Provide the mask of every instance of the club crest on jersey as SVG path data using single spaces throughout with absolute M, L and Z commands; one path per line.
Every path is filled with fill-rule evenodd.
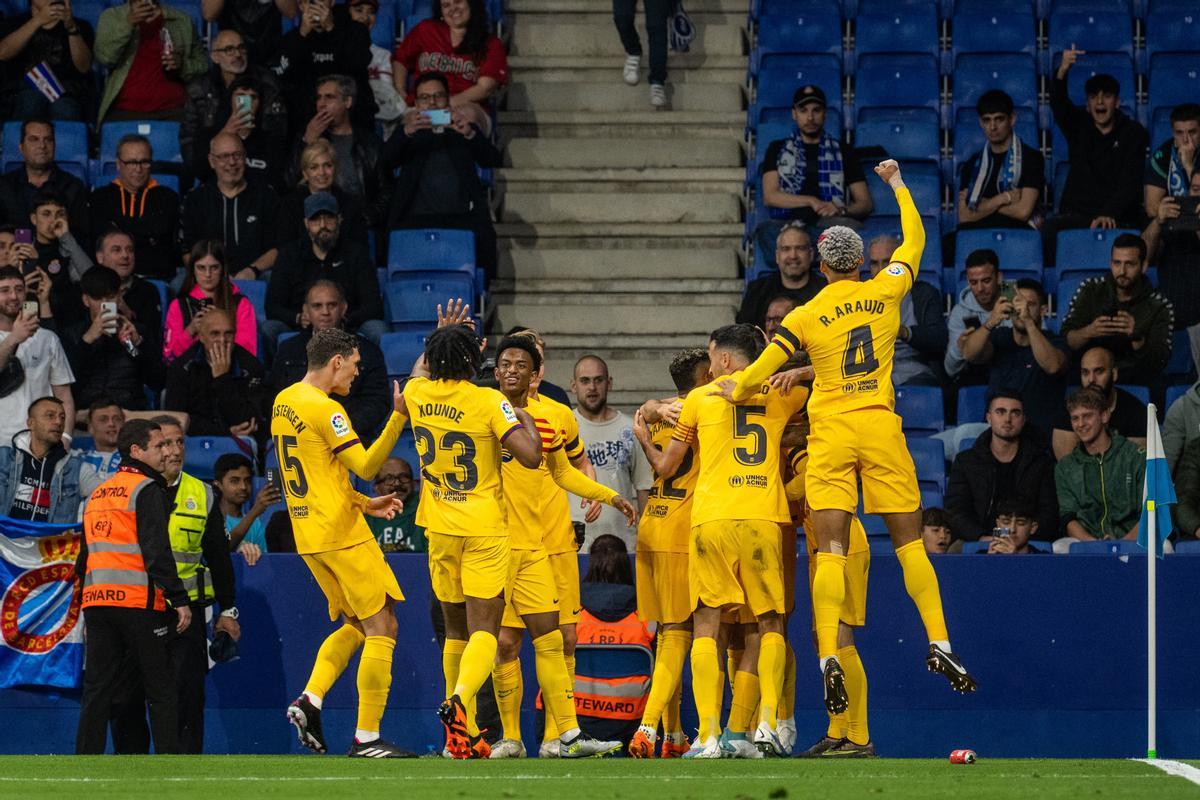
M 902 276 L 904 273 L 904 267 L 898 264 L 893 264 L 886 268 L 887 274 L 898 277 Z
M 503 400 L 500 405 L 501 410 L 508 422 L 514 424 L 519 422 L 514 410 L 510 403 L 506 400 Z
M 344 414 L 340 412 L 336 412 L 331 417 L 330 424 L 335 436 L 339 438 L 350 434 L 350 426 Z

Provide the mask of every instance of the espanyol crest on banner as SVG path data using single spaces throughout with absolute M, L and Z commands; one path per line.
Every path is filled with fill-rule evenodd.
M 79 525 L 64 526 L 15 520 L 0 516 L 0 587 L 4 588 L 0 601 L 0 688 L 35 686 L 75 688 L 80 685 L 83 654 L 83 627 L 80 623 L 80 607 L 74 592 L 74 563 L 79 551 L 81 531 Z

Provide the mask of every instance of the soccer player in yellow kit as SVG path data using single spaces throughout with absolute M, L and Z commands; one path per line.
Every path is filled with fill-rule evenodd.
M 869 281 L 859 281 L 864 248 L 857 233 L 840 225 L 827 229 L 817 241 L 822 271 L 829 283 L 814 299 L 790 312 L 766 351 L 736 379 L 722 382 L 721 392 L 734 403 L 750 398 L 798 349 L 808 351 L 816 378 L 808 411 L 811 427 L 806 489 L 818 542 L 813 590 L 814 615 L 827 710 L 836 714 L 847 709 L 845 674 L 837 656 L 838 619 L 845 596 L 845 572 L 851 519 L 857 506 L 857 481 L 862 478 L 865 511 L 883 515 L 903 571 L 906 588 L 921 615 L 930 644 L 926 660 L 927 668 L 946 677 L 955 691 L 973 692 L 976 684 L 950 647 L 937 579 L 922 544 L 920 498 L 914 466 L 895 410 L 891 371 L 902 297 L 913 287 L 925 241 L 922 222 L 894 160 L 883 161 L 875 172 L 894 189 L 900 210 L 904 242 L 893 255 L 891 264 Z
M 392 604 L 404 599 L 395 577 L 363 517 L 363 513 L 390 519 L 402 508 L 394 493 L 370 499 L 352 489 L 349 470 L 366 479 L 373 478 L 391 451 L 405 422 L 403 400 L 397 386 L 394 391 L 394 409 L 380 438 L 368 449 L 363 447 L 341 404 L 328 396 L 333 392 L 345 395 L 358 372 L 359 355 L 355 337 L 337 328 L 315 333 L 307 346 L 308 371 L 303 379 L 280 392 L 273 405 L 271 431 L 280 465 L 282 488 L 298 550 L 328 600 L 329 619 L 344 618 L 344 624 L 323 642 L 304 692 L 287 709 L 288 720 L 296 727 L 301 744 L 321 754 L 327 751 L 320 720 L 321 702 L 358 648 L 363 647 L 357 678 L 359 700 L 357 730 L 349 755 L 360 757 L 410 757 L 414 755 L 379 738 L 379 728 L 391 681 L 391 667 L 397 627 Z
M 691 528 L 691 514 L 699 466 L 695 445 L 690 445 L 676 473 L 656 476 L 639 526 L 636 550 L 637 611 L 641 621 L 659 623 L 659 638 L 651 689 L 641 722 L 628 748 L 630 757 L 653 758 L 660 719 L 664 729 L 663 757 L 678 757 L 688 750 L 679 712 L 684 661 L 692 643 L 692 604 L 688 583 L 688 546 Z M 708 381 L 709 355 L 706 349 L 692 347 L 677 354 L 668 367 L 680 401 Z M 659 451 L 667 449 L 676 426 L 662 415 L 656 402 L 644 404 L 635 420 L 635 426 L 645 423 L 652 446 Z
M 437 712 L 446 730 L 446 750 L 457 759 L 485 756 L 489 751 L 470 730 L 473 723 L 467 710 L 492 670 L 508 581 L 510 549 L 501 488 L 501 446 L 524 468 L 536 470 L 542 462 L 541 441 L 532 418 L 524 409 L 514 409 L 499 391 L 473 385 L 481 360 L 479 341 L 468 327 L 451 323 L 434 331 L 427 339 L 424 358 L 429 377 L 415 376 L 405 385 L 404 400 L 411 420 L 422 471 L 421 494 L 416 523 L 427 530 L 430 581 L 444 613 L 446 633 L 443 661 L 447 697 Z
M 519 653 L 524 627 L 529 630 L 535 654 L 536 670 L 547 714 L 554 716 L 559 738 L 559 756 L 566 758 L 601 756 L 620 750 L 620 741 L 599 741 L 580 732 L 573 699 L 573 680 L 566 667 L 560 623 L 560 598 L 544 544 L 545 520 L 544 510 L 550 487 L 556 486 L 584 498 L 610 504 L 622 511 L 633 526 L 637 512 L 629 502 L 614 491 L 584 476 L 570 464 L 560 435 L 549 420 L 551 400 L 529 398 L 530 383 L 541 367 L 541 356 L 531 337 L 508 336 L 499 343 L 495 373 L 501 392 L 515 408 L 525 408 L 533 418 L 542 441 L 543 461 L 538 470 L 529 470 L 505 457 L 501 466 L 510 545 L 509 595 L 500 630 L 498 657 L 492 676 L 505 736 L 493 746 L 490 758 L 522 757 L 526 754 L 520 736 L 521 675 Z
M 735 753 L 733 742 L 719 741 L 710 733 L 720 729 L 717 638 L 722 611 L 746 605 L 757 618 L 760 635 L 758 663 L 761 713 L 753 744 L 764 754 L 786 755 L 777 730 L 777 712 L 784 676 L 787 644 L 784 635 L 785 594 L 780 524 L 791 522 L 781 478 L 780 441 L 788 420 L 804 406 L 808 390 L 795 388 L 786 396 L 762 381 L 747 403 L 731 405 L 708 391 L 694 391 L 688 394 L 667 451 L 658 452 L 642 431 L 638 439 L 657 475 L 675 475 L 693 442 L 698 444 L 699 474 L 692 510 L 688 568 L 690 593 L 694 608 L 694 636 L 691 652 L 695 701 L 701 724 L 710 735 L 697 741 L 684 758 L 718 758 Z M 710 372 L 715 377 L 736 380 L 760 351 L 763 337 L 753 325 L 728 325 L 713 332 L 709 341 Z

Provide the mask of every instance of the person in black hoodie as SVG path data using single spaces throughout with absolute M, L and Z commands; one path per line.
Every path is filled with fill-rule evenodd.
M 990 395 L 986 417 L 990 429 L 981 435 L 970 449 L 960 453 L 954 460 L 944 501 L 952 532 L 956 539 L 971 541 L 989 537 L 1002 500 L 1015 499 L 1027 504 L 1032 508 L 1038 524 L 1037 537 L 1049 541 L 1056 539 L 1059 526 L 1058 506 L 1054 478 L 1054 461 L 1036 442 L 1027 429 L 1023 403 L 1015 392 L 999 390 Z
M 181 264 L 176 241 L 180 209 L 180 198 L 176 192 L 157 183 L 151 176 L 153 153 L 149 139 L 137 134 L 127 134 L 120 139 L 116 150 L 118 178 L 92 192 L 90 202 L 91 220 L 90 231 L 97 235 L 114 226 L 131 234 L 135 239 L 138 273 L 145 277 L 171 281 Z
M 65 200 L 69 217 L 72 221 L 77 233 L 83 231 L 88 222 L 87 189 L 78 178 L 62 170 L 56 163 L 56 142 L 54 125 L 46 119 L 29 119 L 22 123 L 19 149 L 24 163 L 0 177 L 0 220 L 20 228 L 27 227 L 28 216 L 34 196 L 41 191 L 51 191 Z M 87 237 L 81 234 L 79 238 L 83 242 Z

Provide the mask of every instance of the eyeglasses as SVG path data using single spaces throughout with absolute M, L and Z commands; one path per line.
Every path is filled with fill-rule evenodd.
M 448 99 L 447 93 L 442 92 L 431 94 L 417 94 L 415 99 L 419 102 L 426 102 L 431 103 L 443 100 Z
M 230 55 L 238 53 L 245 53 L 249 51 L 246 45 L 242 44 L 243 45 L 232 45 L 221 48 L 217 48 L 212 51 L 214 53 L 219 53 L 225 55 Z
M 376 479 L 376 483 L 398 483 L 402 484 L 407 483 L 412 483 L 413 479 L 412 476 L 406 475 L 381 475 Z
M 228 163 L 235 163 L 244 159 L 246 155 L 242 152 L 234 152 L 232 153 L 224 153 L 220 154 L 216 153 L 210 153 L 211 157 L 221 162 Z
M 131 160 L 119 159 L 120 163 L 126 166 L 131 167 L 148 168 L 153 164 L 152 160 L 146 159 Z

